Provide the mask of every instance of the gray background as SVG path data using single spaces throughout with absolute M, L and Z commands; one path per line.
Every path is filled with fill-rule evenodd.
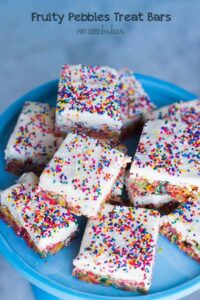
M 106 64 L 117 68 L 126 67 L 132 68 L 137 72 L 157 77 L 175 83 L 200 96 L 200 21 L 199 17 L 200 1 L 191 0 L 157 1 L 149 0 L 143 1 L 123 0 L 87 0 L 83 1 L 59 0 L 20 0 L 16 1 L 6 0 L 0 0 L 0 113 L 15 100 L 26 92 L 40 84 L 58 77 L 60 67 L 63 63 Z M 61 25 L 54 23 L 34 23 L 30 21 L 30 16 L 33 11 L 40 13 L 57 12 L 66 14 L 70 11 L 77 12 L 87 12 L 110 13 L 117 11 L 124 13 L 134 13 L 151 11 L 155 13 L 172 13 L 172 21 L 152 23 L 147 22 L 137 23 L 123 23 L 113 24 L 116 28 L 121 28 L 125 31 L 125 35 L 113 36 L 76 35 L 76 29 L 81 28 L 88 28 L 99 27 L 99 24 L 89 23 L 70 23 L 66 21 Z M 13 300 L 32 300 L 29 286 L 23 278 L 15 271 L 0 256 L 0 299 Z M 191 300 L 200 298 L 200 291 L 186 298 Z M 14 282 L 14 289 L 10 288 Z M 104 25 L 110 27 L 110 23 Z

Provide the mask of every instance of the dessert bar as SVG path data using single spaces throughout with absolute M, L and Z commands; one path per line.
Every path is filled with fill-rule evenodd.
M 168 238 L 172 243 L 176 243 L 181 250 L 185 252 L 194 259 L 200 263 L 200 200 L 194 202 L 187 202 L 183 204 L 179 205 L 179 207 L 172 213 L 168 215 L 161 218 L 160 232 Z
M 151 283 L 153 266 L 155 261 L 155 257 L 159 228 L 159 221 L 160 217 L 157 211 L 138 208 L 114 206 L 106 203 L 97 217 L 88 221 L 82 241 L 79 253 L 73 262 L 74 266 L 73 275 L 84 281 L 97 284 L 110 285 L 119 288 L 132 291 L 137 290 L 144 292 L 149 290 Z
M 182 122 L 172 122 L 165 120 L 154 120 L 146 123 L 132 164 L 128 178 L 128 192 L 134 203 L 134 197 L 151 194 L 160 195 L 167 194 L 176 201 L 185 202 L 190 198 L 196 200 L 200 195 L 200 164 L 199 157 L 200 135 L 200 124 L 188 125 Z
M 59 84 L 56 113 L 56 133 L 59 135 L 65 135 L 70 131 L 75 131 L 81 133 L 87 134 L 93 137 L 100 138 L 113 138 L 117 140 L 120 134 L 122 125 L 120 113 L 120 107 L 118 91 L 119 83 L 117 71 L 111 68 L 102 66 L 66 65 L 64 65 L 62 69 Z
M 46 164 L 52 157 L 54 153 L 58 147 L 58 140 L 55 136 L 55 124 L 55 110 L 51 108 L 49 104 L 36 102 L 25 102 L 22 110 L 18 118 L 17 123 L 15 127 L 13 132 L 10 137 L 5 151 L 6 169 L 11 172 L 15 174 L 20 174 L 27 171 L 33 171 L 39 173 L 43 170 Z
M 112 188 L 130 160 L 131 159 L 122 152 L 88 136 L 74 133 L 69 133 L 41 175 L 39 185 L 39 186 L 47 198 L 49 195 L 69 208 L 73 212 L 78 215 L 84 215 L 88 217 L 92 217 L 96 216 L 102 205 L 110 196 Z
M 21 236 L 34 251 L 38 252 L 43 258 L 49 253 L 53 254 L 59 251 L 64 246 L 68 244 L 75 235 L 78 226 L 75 217 L 66 209 L 62 207 L 53 199 L 45 199 L 34 184 L 32 185 L 35 179 L 32 174 L 27 174 L 19 180 L 22 183 L 18 183 L 8 188 L 0 193 L 0 216 L 11 226 L 12 226 L 17 235 Z

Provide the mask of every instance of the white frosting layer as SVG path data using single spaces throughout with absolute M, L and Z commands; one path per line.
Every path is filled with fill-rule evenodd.
M 157 212 L 140 208 L 135 208 L 114 206 L 106 204 L 101 211 L 98 218 L 94 219 L 88 221 L 82 241 L 80 250 L 77 257 L 73 262 L 74 266 L 79 269 L 86 272 L 91 272 L 105 278 L 109 276 L 114 280 L 134 281 L 137 284 L 144 283 L 145 289 L 149 289 L 151 281 L 152 272 L 154 261 L 159 228 L 159 215 Z
M 200 245 L 200 200 L 198 200 L 198 201 L 194 203 L 190 202 L 184 203 L 186 204 L 181 205 L 172 213 L 168 215 L 161 218 L 161 225 L 164 225 L 168 223 L 170 224 L 172 228 L 174 228 L 179 235 L 179 239 L 183 241 L 187 241 L 193 245 L 196 253 L 200 253 L 200 250 L 195 247 L 195 246 Z
M 87 128 L 98 128 L 104 125 L 108 126 L 108 128 L 112 129 L 117 132 L 119 131 L 121 127 L 121 123 L 110 118 L 105 114 L 101 114 L 101 115 L 97 114 L 93 114 L 89 112 L 78 112 L 74 110 L 67 110 L 66 106 L 66 110 L 61 113 L 62 114 L 57 114 L 56 120 L 58 127 L 67 126 L 71 128 L 75 127 L 75 125 L 80 123 L 82 125 Z
M 122 126 L 118 93 L 118 84 L 119 84 L 117 71 L 108 67 L 98 67 L 90 66 L 88 67 L 80 65 L 65 65 L 62 70 L 59 85 L 58 97 L 56 113 L 56 125 L 61 131 L 81 125 L 82 126 L 91 129 L 102 130 L 106 125 L 110 131 L 119 132 Z
M 95 139 L 85 136 L 69 133 L 60 147 L 52 159 L 43 172 L 40 178 L 39 187 L 48 192 L 52 192 L 65 198 L 69 206 L 73 208 L 79 207 L 80 213 L 89 217 L 96 215 L 108 195 L 109 195 L 114 184 L 122 167 L 125 167 L 130 158 L 117 149 L 113 149 Z
M 124 185 L 125 175 L 125 169 L 123 173 L 119 178 L 118 178 L 113 187 L 111 191 L 111 196 L 115 196 L 113 197 L 118 196 L 116 197 L 121 196 L 122 196 L 123 189 Z
M 168 203 L 174 200 L 168 195 L 162 195 L 150 194 L 150 193 L 146 195 L 136 196 L 134 194 L 131 187 L 132 183 L 132 179 L 129 178 L 129 174 L 127 173 L 125 177 L 125 182 L 129 197 L 134 206 L 142 207 L 151 204 L 156 208 L 160 208 L 161 207 L 165 204 Z
M 11 135 L 5 150 L 5 159 L 11 160 L 14 159 L 21 161 L 24 161 L 28 159 L 31 159 L 33 163 L 42 164 L 48 162 L 56 150 L 57 148 L 56 140 L 54 132 L 54 117 L 55 111 L 48 105 L 50 104 L 35 102 L 25 102 L 22 110 L 20 114 L 16 125 L 12 134 Z
M 39 181 L 39 179 L 37 175 L 36 175 L 32 172 L 27 172 L 29 173 L 25 173 L 20 176 L 17 181 L 17 183 L 23 183 L 33 185 L 37 185 Z
M 139 206 L 147 205 L 152 204 L 156 207 L 158 208 L 162 206 L 164 204 L 168 203 L 173 200 L 169 195 L 150 195 L 152 194 L 145 196 L 139 196 L 132 199 L 134 205 Z
M 116 197 L 120 197 L 122 196 L 125 180 L 125 173 L 126 171 L 124 167 L 121 171 L 121 175 L 118 178 L 113 187 L 111 192 L 111 196 Z M 125 154 L 129 153 L 128 152 L 127 147 L 125 145 L 121 144 L 117 145 L 116 148 L 120 151 L 121 151 Z M 121 200 L 120 198 L 119 200 Z
M 200 167 L 199 158 L 200 126 L 199 124 L 193 125 L 187 125 L 183 123 L 178 123 L 162 120 L 157 120 L 153 121 L 149 121 L 145 126 L 130 170 L 130 177 L 133 181 L 137 177 L 143 177 L 149 181 L 166 181 L 175 185 L 192 185 L 200 187 Z
M 60 242 L 67 242 L 72 233 L 74 233 L 77 229 L 77 224 L 73 216 L 65 209 L 55 202 L 43 199 L 40 193 L 38 193 L 34 186 L 30 185 L 24 173 L 24 181 L 25 182 L 16 184 L 5 190 L 0 194 L 0 201 L 1 205 L 7 208 L 11 214 L 13 218 L 21 227 L 25 228 L 29 235 L 31 239 L 39 250 L 42 252 L 48 252 L 48 248 Z

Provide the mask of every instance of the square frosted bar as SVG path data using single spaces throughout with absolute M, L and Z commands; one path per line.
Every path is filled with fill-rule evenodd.
M 46 164 L 52 157 L 54 153 L 57 149 L 59 145 L 59 140 L 55 136 L 55 110 L 51 108 L 49 104 L 36 102 L 25 102 L 22 110 L 18 118 L 17 123 L 12 134 L 11 135 L 6 148 L 5 151 L 6 169 L 11 172 L 18 174 L 28 171 L 33 171 L 39 173 L 43 170 Z
M 75 233 L 77 230 L 77 222 L 73 215 L 66 209 L 60 206 L 55 200 L 44 198 L 41 193 L 37 190 L 37 186 L 32 184 L 37 182 L 37 179 L 33 173 L 26 174 L 23 174 L 18 183 L 8 188 L 0 193 L 0 215 L 8 224 L 12 226 L 17 235 L 21 236 L 32 249 L 37 252 L 44 258 L 49 253 L 53 254 L 59 251 L 63 247 L 69 243 L 71 239 L 75 237 Z
M 42 190 L 47 196 L 49 195 L 62 202 L 62 204 L 70 208 L 71 211 L 78 215 L 84 215 L 88 217 L 92 217 L 96 216 L 102 205 L 110 196 L 112 188 L 126 166 L 126 164 L 132 160 L 122 152 L 88 136 L 73 133 L 69 133 L 60 147 L 41 175 L 39 185 Z
M 144 127 L 138 147 L 131 167 L 128 179 L 128 189 L 129 195 L 133 198 L 138 196 L 151 194 L 160 195 L 167 194 L 175 200 L 179 202 L 185 202 L 189 199 L 197 200 L 200 195 L 200 164 L 199 157 L 200 135 L 200 124 L 190 124 L 188 125 L 182 122 L 172 122 L 164 120 L 148 121 Z
M 159 228 L 159 222 L 160 216 L 158 212 L 141 208 L 122 207 L 106 204 L 102 209 L 97 218 L 88 221 L 83 237 L 79 254 L 73 262 L 74 266 L 73 275 L 84 281 L 99 284 L 110 285 L 119 288 L 132 291 L 137 290 L 144 292 L 149 290 L 151 283 L 153 266 L 155 261 L 156 250 Z
M 181 250 L 185 252 L 195 260 L 200 263 L 200 200 L 194 202 L 187 202 L 179 206 L 175 211 L 168 215 L 161 218 L 160 232 L 168 238 L 172 243 L 176 243 Z
M 66 135 L 70 130 L 75 131 L 99 138 L 113 138 L 118 139 L 120 134 L 122 125 L 120 113 L 120 107 L 118 91 L 119 83 L 117 71 L 111 68 L 102 66 L 65 65 L 64 65 L 62 69 L 60 77 L 56 113 L 56 131 L 58 135 Z

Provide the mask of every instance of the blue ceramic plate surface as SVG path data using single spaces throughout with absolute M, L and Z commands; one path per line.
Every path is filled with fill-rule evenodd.
M 137 293 L 128 292 L 109 287 L 91 284 L 82 282 L 71 276 L 72 268 L 72 261 L 76 256 L 78 252 L 81 239 L 85 224 L 85 219 L 80 217 L 80 224 L 81 232 L 78 239 L 74 240 L 70 246 L 62 250 L 54 256 L 50 256 L 46 259 L 42 259 L 30 249 L 28 248 L 23 240 L 15 235 L 12 229 L 7 226 L 3 221 L 0 221 L 0 249 L 5 258 L 20 272 L 30 281 L 37 286 L 57 296 L 67 299 L 107 299 L 105 300 L 115 299 L 178 299 L 200 288 L 200 266 L 188 256 L 179 250 L 176 246 L 169 243 L 168 240 L 160 236 L 159 241 L 158 249 L 163 249 L 157 253 L 156 263 L 154 270 L 152 287 L 147 295 L 141 295 Z M 58 81 L 54 80 L 35 89 L 19 99 L 4 112 L 0 117 L 0 122 L 1 126 L 0 131 L 0 189 L 3 189 L 13 184 L 16 177 L 10 174 L 5 171 L 4 152 L 8 139 L 15 125 L 19 113 L 25 100 L 33 101 L 48 102 L 55 107 Z M 185 100 L 195 99 L 194 95 L 178 87 L 160 80 L 138 74 L 137 77 L 142 83 L 154 102 L 159 107 L 172 103 L 179 100 Z M 129 148 L 129 154 L 133 154 L 136 146 L 136 139 L 133 137 L 127 141 Z

